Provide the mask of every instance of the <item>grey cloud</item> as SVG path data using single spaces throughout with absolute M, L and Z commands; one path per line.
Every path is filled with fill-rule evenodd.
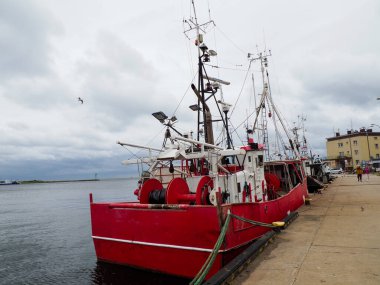
M 26 123 L 18 121 L 11 121 L 7 123 L 7 126 L 13 131 L 25 131 L 29 129 L 29 127 Z
M 34 1 L 8 0 L 0 1 L 0 48 L 1 52 L 0 61 L 0 73 L 2 81 L 16 77 L 44 75 L 50 72 L 51 57 L 51 47 L 49 41 L 49 37 L 58 30 L 58 27 L 48 14 Z
M 81 61 L 78 65 L 79 74 L 84 78 L 82 88 L 83 95 L 87 100 L 94 112 L 104 115 L 103 119 L 109 120 L 112 124 L 111 128 L 119 128 L 124 125 L 133 123 L 139 116 L 149 114 L 153 112 L 156 104 L 160 103 L 162 106 L 162 97 L 168 94 L 166 90 L 158 90 L 158 83 L 159 77 L 158 72 L 153 65 L 146 61 L 142 54 L 125 43 L 108 33 L 101 33 L 98 40 L 99 44 L 94 55 L 92 51 L 91 54 L 85 61 Z
M 116 139 L 143 144 L 161 144 L 162 137 L 154 137 L 163 127 L 150 114 L 155 111 L 164 111 L 168 116 L 175 110 L 194 74 L 184 65 L 197 60 L 192 41 L 187 43 L 182 34 L 181 18 L 189 13 L 179 3 L 150 5 L 148 9 L 140 2 L 119 2 L 105 5 L 88 1 L 2 0 L 0 5 L 0 102 L 2 109 L 0 113 L 1 147 L 0 173 L 11 179 L 24 174 L 28 178 L 92 177 L 94 172 L 119 175 L 125 170 L 119 163 L 129 155 L 115 143 Z M 274 98 L 286 120 L 292 122 L 300 113 L 307 114 L 308 139 L 314 151 L 324 152 L 326 137 L 333 134 L 333 129 L 346 130 L 353 119 L 353 128 L 375 123 L 380 124 L 380 101 L 372 100 L 372 96 L 379 97 L 378 73 L 380 75 L 378 53 L 380 40 L 376 36 L 378 3 L 368 0 L 362 3 L 352 1 L 322 2 L 315 3 L 311 10 L 308 3 L 287 3 L 276 9 L 270 2 L 254 4 L 272 13 L 252 15 L 251 3 L 239 8 L 231 2 L 212 7 L 212 15 L 218 26 L 216 30 L 217 41 L 213 42 L 212 26 L 205 38 L 208 46 L 218 52 L 220 66 L 233 67 L 238 63 L 247 63 L 245 50 L 252 52 L 262 49 L 263 31 L 261 23 L 265 23 L 266 46 L 274 51 L 270 59 L 271 83 Z M 232 82 L 223 92 L 227 102 L 234 103 L 240 92 L 245 73 L 220 68 L 213 70 L 211 75 Z M 185 96 L 177 113 L 179 131 L 194 130 L 195 113 L 188 112 L 188 106 L 197 101 L 191 90 Z M 248 103 L 242 99 L 232 119 L 235 126 L 243 121 Z M 199 18 L 208 19 L 207 3 L 199 4 Z M 163 17 L 162 13 L 171 5 L 174 12 Z M 281 88 L 275 89 L 276 77 L 283 82 Z M 68 33 L 61 37 L 61 24 Z M 81 97 L 86 101 L 81 106 L 76 98 Z M 217 33 L 220 29 L 228 38 Z
M 336 104 L 337 108 L 340 106 L 354 106 L 355 108 L 364 110 L 372 106 L 375 102 L 376 97 L 380 92 L 380 86 L 374 76 L 372 75 L 378 72 L 374 69 L 373 74 L 364 73 L 356 73 L 348 74 L 344 72 L 330 73 L 327 68 L 326 74 L 323 73 L 318 75 L 312 72 L 311 77 L 309 77 L 303 82 L 305 90 L 314 101 L 320 100 L 326 104 Z
M 143 54 L 129 45 L 133 43 L 133 40 L 128 44 L 124 42 L 114 35 L 107 32 L 103 32 L 99 34 L 98 40 L 99 49 L 109 65 L 114 69 L 121 72 L 129 77 L 137 77 L 135 78 L 143 77 L 147 80 L 157 80 L 157 76 L 156 71 L 152 64 L 148 63 L 144 58 Z
M 46 75 L 45 77 L 31 78 L 19 78 L 19 79 L 10 81 L 4 84 L 4 91 L 0 93 L 4 97 L 8 100 L 17 103 L 17 104 L 26 108 L 32 108 L 40 110 L 72 103 L 76 98 L 71 94 L 72 92 L 67 87 L 66 83 L 52 75 Z

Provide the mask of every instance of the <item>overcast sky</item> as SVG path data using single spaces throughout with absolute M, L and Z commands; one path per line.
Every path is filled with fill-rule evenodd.
M 119 140 L 138 144 L 160 146 L 164 129 L 150 114 L 160 110 L 170 115 L 175 113 L 179 120 L 177 126 L 182 131 L 195 130 L 195 114 L 188 111 L 188 106 L 195 103 L 195 96 L 188 89 L 194 76 L 195 62 L 193 39 L 189 40 L 184 35 L 183 19 L 191 17 L 190 0 L 139 1 L 121 0 L 1 0 L 0 8 L 0 179 L 50 179 L 93 178 L 96 172 L 99 178 L 128 176 L 129 169 L 119 163 L 132 154 L 115 143 Z M 298 115 L 306 116 L 307 137 L 313 152 L 325 157 L 325 138 L 333 135 L 334 130 L 343 133 L 352 128 L 369 127 L 370 123 L 380 124 L 380 77 L 380 2 L 376 0 L 266 1 L 210 1 L 196 1 L 199 22 L 206 22 L 211 17 L 217 26 L 208 26 L 205 41 L 209 48 L 218 51 L 218 57 L 211 63 L 221 68 L 211 68 L 210 75 L 232 82 L 223 89 L 224 100 L 232 104 L 241 95 L 231 120 L 237 126 L 249 110 L 246 103 L 252 91 L 250 75 L 244 84 L 248 64 L 247 53 L 255 53 L 266 48 L 272 51 L 269 67 L 271 78 L 272 95 L 288 124 L 292 126 Z M 77 101 L 78 96 L 84 100 L 83 104 Z

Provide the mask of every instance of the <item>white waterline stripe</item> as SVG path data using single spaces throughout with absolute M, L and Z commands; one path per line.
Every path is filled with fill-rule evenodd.
M 96 236 L 92 236 L 93 239 L 97 239 L 104 240 L 120 242 L 134 244 L 144 245 L 149 246 L 162 247 L 179 249 L 196 251 L 207 252 L 212 252 L 212 249 L 201 248 L 195 247 L 191 247 L 174 245 L 155 243 L 145 242 L 129 240 L 121 239 L 111 238 Z M 225 250 L 219 250 L 219 253 L 227 251 Z

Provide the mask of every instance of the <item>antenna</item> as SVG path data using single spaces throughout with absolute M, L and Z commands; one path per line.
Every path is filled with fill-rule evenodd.
M 215 26 L 216 26 L 213 20 L 210 19 L 210 20 L 202 24 L 199 24 L 196 12 L 194 0 L 192 0 L 192 6 L 194 14 L 194 20 L 192 19 L 184 20 L 184 23 L 188 24 L 189 28 L 184 30 L 184 33 L 186 37 L 190 40 L 191 39 L 189 35 L 190 32 L 194 30 L 196 30 L 196 41 L 199 41 L 200 31 L 202 31 L 205 35 L 206 33 L 206 31 L 209 25 L 212 24 Z M 203 42 L 203 38 L 202 36 L 202 40 Z

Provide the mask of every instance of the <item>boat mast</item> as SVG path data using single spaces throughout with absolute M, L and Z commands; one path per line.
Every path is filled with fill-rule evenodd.
M 260 60 L 262 77 L 263 79 L 263 91 L 259 106 L 257 111 L 255 120 L 253 126 L 253 130 L 257 129 L 258 118 L 260 113 L 266 117 L 266 105 L 267 106 L 272 108 L 273 112 L 277 117 L 288 139 L 290 146 L 294 153 L 297 158 L 301 157 L 300 156 L 299 152 L 296 146 L 296 144 L 292 139 L 290 134 L 284 122 L 273 101 L 271 94 L 269 79 L 268 64 L 267 57 L 272 55 L 270 49 L 268 54 L 265 50 L 264 54 L 260 52 L 258 56 L 259 57 L 251 58 L 252 54 L 248 54 L 248 59 L 252 61 L 256 60 Z M 268 132 L 266 124 L 266 118 L 263 118 L 264 125 L 262 130 L 264 139 L 264 143 L 268 141 Z M 269 160 L 269 145 L 266 145 L 267 149 L 265 154 Z M 276 129 L 277 132 L 277 126 Z
M 263 90 L 261 95 L 261 99 L 259 105 L 256 109 L 256 117 L 253 126 L 253 130 L 258 129 L 256 126 L 258 123 L 259 116 L 261 113 L 261 132 L 263 139 L 263 143 L 265 146 L 265 156 L 268 161 L 270 157 L 269 154 L 269 142 L 267 124 L 267 108 L 269 108 L 268 99 L 270 95 L 268 88 L 268 84 L 266 81 L 265 71 L 267 75 L 266 69 L 267 65 L 267 56 L 271 56 L 270 50 L 268 54 L 264 53 L 259 53 L 257 57 L 251 58 L 252 54 L 248 53 L 248 59 L 252 62 L 256 60 L 260 60 L 261 73 Z M 256 106 L 256 99 L 255 104 Z
M 222 85 L 229 85 L 229 82 L 209 76 L 205 68 L 205 63 L 210 62 L 210 58 L 218 54 L 213 50 L 209 50 L 205 43 L 203 41 L 203 34 L 206 34 L 207 26 L 211 24 L 215 25 L 212 19 L 202 24 L 198 23 L 194 1 L 194 0 L 191 1 L 194 13 L 194 17 L 183 21 L 190 27 L 186 30 L 183 31 L 190 41 L 190 37 L 186 34 L 194 29 L 196 32 L 196 37 L 195 44 L 198 48 L 198 79 L 197 86 L 193 85 L 191 86 L 198 99 L 198 104 L 190 106 L 193 111 L 197 111 L 197 140 L 200 141 L 200 137 L 203 132 L 205 142 L 214 145 L 213 122 L 221 121 L 226 132 L 227 136 L 227 148 L 233 148 L 232 140 L 228 128 L 228 114 L 231 105 L 221 100 L 216 99 L 215 95 Z M 214 120 L 212 118 L 211 111 L 207 103 L 207 101 L 212 98 L 215 100 L 216 106 L 219 112 L 220 119 Z
M 207 75 L 204 66 L 204 62 L 210 62 L 210 56 L 216 55 L 216 51 L 209 50 L 203 41 L 203 36 L 206 32 L 203 28 L 214 22 L 211 20 L 200 25 L 198 22 L 194 0 L 191 1 L 194 15 L 194 18 L 183 22 L 185 22 L 191 27 L 183 32 L 186 33 L 192 30 L 196 30 L 196 37 L 195 44 L 198 48 L 198 77 L 197 88 L 193 85 L 191 86 L 198 99 L 198 103 L 197 106 L 191 106 L 192 110 L 197 110 L 197 139 L 199 142 L 202 131 L 201 128 L 203 125 L 203 132 L 205 143 L 214 144 L 213 129 L 213 121 L 211 115 L 211 111 L 206 102 L 209 98 L 214 96 L 218 88 L 210 83 L 210 79 Z M 206 98 L 207 93 L 212 95 Z M 222 113 L 218 107 L 220 115 Z M 205 85 L 205 78 L 207 82 Z M 203 34 L 200 34 L 202 30 Z
M 200 86 L 203 86 L 203 79 L 201 75 L 202 73 L 202 68 L 200 64 L 201 62 L 201 51 L 199 47 L 201 39 L 200 38 L 200 31 L 199 33 L 200 28 L 198 22 L 195 5 L 194 0 L 192 0 L 192 4 L 194 15 L 196 35 L 196 43 L 198 46 L 198 90 L 201 90 L 201 94 L 200 99 L 198 96 L 198 100 L 197 121 L 197 139 L 199 142 L 200 138 L 200 113 L 201 109 L 199 108 L 200 102 L 204 103 L 204 94 L 200 88 Z M 203 111 L 203 119 L 205 123 L 205 115 Z M 206 139 L 206 134 L 205 137 Z
M 305 129 L 304 122 L 306 121 L 306 117 L 303 115 L 298 115 L 298 121 L 297 123 L 292 130 L 293 134 L 294 134 L 296 147 L 298 150 L 301 156 L 305 157 L 308 156 L 308 147 L 305 133 Z M 300 137 L 298 133 L 299 130 L 302 130 L 302 137 L 300 140 Z M 301 141 L 302 139 L 302 143 Z

